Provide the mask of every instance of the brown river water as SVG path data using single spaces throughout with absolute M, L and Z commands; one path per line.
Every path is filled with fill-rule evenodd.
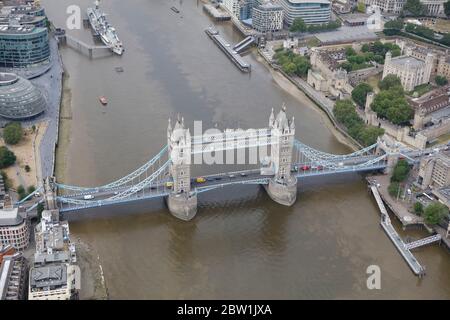
M 403 298 L 450 299 L 450 255 L 437 246 L 418 249 L 416 257 L 427 269 L 427 276 L 420 280 L 411 271 L 379 225 L 379 214 L 362 177 L 357 174 L 304 180 L 300 182 L 297 204 L 289 208 L 272 203 L 262 188 L 255 186 L 236 186 L 200 194 L 197 218 L 189 222 L 178 221 L 169 214 L 162 200 L 71 214 L 71 233 L 85 241 L 98 253 L 111 299 L 235 299 L 316 299 Z M 334 153 L 345 153 L 351 151 L 336 139 L 325 118 L 304 95 L 295 90 L 280 87 L 255 52 L 244 57 L 253 65 L 251 74 L 242 74 L 203 32 L 212 22 L 202 9 L 202 3 L 192 0 L 105 0 L 102 4 L 110 22 L 115 26 L 126 49 L 125 55 L 91 60 L 69 48 L 62 49 L 64 64 L 70 76 L 68 83 L 72 92 L 72 115 L 70 141 L 67 150 L 64 179 L 65 183 L 87 186 L 101 185 L 127 174 L 155 155 L 166 142 L 167 119 L 181 112 L 191 129 L 194 120 L 203 120 L 203 129 L 217 124 L 219 128 L 253 128 L 266 127 L 271 107 L 278 109 L 284 102 L 296 121 L 296 137 L 315 148 Z M 41 0 L 56 27 L 65 27 L 67 5 L 77 4 L 84 10 L 92 4 L 91 0 Z M 381 290 L 368 290 L 366 284 L 368 265 L 378 265 L 381 269 Z M 229 22 L 217 26 L 225 38 L 234 44 L 242 38 Z M 94 43 L 88 29 L 67 31 L 87 43 Z M 106 108 L 99 105 L 98 98 L 101 94 L 107 96 L 110 102 Z M 426 234 L 421 231 L 400 232 L 416 238 Z M 178 15 L 169 9 L 174 5 L 182 11 Z M 125 68 L 123 73 L 115 72 L 117 65 Z

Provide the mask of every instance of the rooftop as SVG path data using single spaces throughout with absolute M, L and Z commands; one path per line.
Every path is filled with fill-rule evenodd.
M 24 218 L 19 214 L 18 209 L 19 208 L 13 208 L 15 209 L 1 210 L 0 211 L 0 227 L 11 226 L 15 226 L 19 225 L 24 222 Z
M 406 66 L 408 64 L 413 67 L 420 67 L 424 66 L 425 63 L 422 61 L 411 56 L 400 56 L 391 59 L 391 63 L 396 65 L 402 67 Z
M 44 28 L 36 28 L 35 26 L 31 25 L 20 25 L 16 26 L 11 25 L 7 25 L 3 24 L 5 25 L 0 25 L 0 34 L 27 34 L 41 31 L 46 29 Z
M 363 40 L 375 40 L 379 38 L 374 32 L 370 30 L 365 26 L 353 27 L 343 26 L 338 29 L 334 31 L 326 32 L 315 34 L 315 36 L 320 42 L 324 44 L 339 43 L 348 43 L 355 42 Z
M 39 288 L 58 287 L 63 286 L 67 284 L 67 264 L 56 264 L 52 265 L 32 268 L 30 274 L 30 286 L 34 288 Z

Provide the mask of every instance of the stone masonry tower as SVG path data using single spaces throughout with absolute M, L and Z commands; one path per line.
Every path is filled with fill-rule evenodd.
M 295 128 L 294 117 L 290 122 L 288 119 L 286 113 L 286 108 L 284 105 L 276 117 L 274 116 L 273 109 L 269 120 L 269 127 L 271 130 L 272 135 L 271 158 L 273 163 L 275 175 L 270 181 L 266 189 L 270 197 L 276 202 L 286 206 L 290 206 L 294 204 L 296 200 L 297 188 L 297 178 L 291 175 L 292 157 L 295 134 Z
M 170 175 L 173 180 L 173 185 L 172 190 L 168 197 L 167 202 L 170 212 L 176 217 L 186 221 L 190 220 L 196 215 L 197 209 L 197 195 L 191 191 L 191 173 L 190 169 L 191 161 L 191 137 L 189 129 L 185 129 L 183 118 L 178 117 L 178 118 L 173 128 L 172 127 L 170 118 L 167 132 L 169 159 L 169 169 Z

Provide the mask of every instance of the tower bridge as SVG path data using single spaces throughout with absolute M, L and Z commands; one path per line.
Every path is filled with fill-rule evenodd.
M 190 220 L 197 214 L 197 200 L 198 194 L 233 185 L 262 185 L 272 200 L 284 206 L 292 206 L 296 201 L 298 183 L 302 178 L 353 172 L 365 172 L 379 170 L 391 170 L 400 156 L 411 162 L 422 154 L 416 151 L 403 148 L 394 141 L 379 138 L 376 144 L 347 155 L 336 155 L 317 150 L 295 139 L 295 118 L 289 119 L 284 105 L 276 116 L 272 110 L 267 128 L 252 130 L 226 130 L 222 133 L 206 134 L 199 136 L 191 136 L 189 128 L 186 128 L 183 118 L 178 117 L 173 126 L 170 119 L 167 131 L 167 143 L 158 154 L 133 172 L 110 183 L 95 187 L 74 186 L 58 183 L 54 177 L 46 178 L 43 186 L 35 192 L 44 193 L 41 201 L 49 209 L 59 208 L 61 212 L 75 211 L 154 198 L 164 198 L 171 213 L 176 217 L 183 220 Z M 233 152 L 241 150 L 254 150 L 265 146 L 267 155 L 264 159 L 259 159 L 260 168 L 229 172 L 222 172 L 194 178 L 191 171 L 193 165 L 192 158 L 213 153 L 217 156 L 224 152 Z M 36 208 L 37 203 L 28 209 Z

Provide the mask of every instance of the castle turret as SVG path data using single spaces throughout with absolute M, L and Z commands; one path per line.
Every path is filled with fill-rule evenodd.
M 272 112 L 269 121 L 272 139 L 271 144 L 271 155 L 274 171 L 274 177 L 270 180 L 266 189 L 270 197 L 275 201 L 283 205 L 290 206 L 296 201 L 297 187 L 297 178 L 291 174 L 293 147 L 294 147 L 295 129 L 294 117 L 291 121 L 288 120 L 285 105 L 284 105 L 278 114 L 275 119 Z
M 191 136 L 189 129 L 185 129 L 184 122 L 184 118 L 178 118 L 172 130 L 170 118 L 167 131 L 168 139 L 169 167 L 169 172 L 173 182 L 172 189 L 168 197 L 167 201 L 170 212 L 176 217 L 185 220 L 191 220 L 195 215 L 197 211 L 197 197 L 195 193 L 191 191 L 191 149 L 192 145 Z

